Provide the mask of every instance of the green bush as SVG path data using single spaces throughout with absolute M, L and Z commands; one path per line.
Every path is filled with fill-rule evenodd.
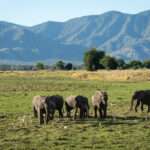
M 96 48 L 92 48 L 91 50 L 85 53 L 84 58 L 84 62 L 86 69 L 90 71 L 94 71 L 98 69 L 102 68 L 102 67 L 99 62 L 101 58 L 102 59 L 105 55 L 105 52 L 101 51 L 97 51 L 97 49 Z
M 45 67 L 43 63 L 42 62 L 38 62 L 36 65 L 36 69 L 41 70 L 43 70 Z
M 105 56 L 101 61 L 100 59 L 100 62 L 103 66 L 105 69 L 117 69 L 118 66 L 117 61 L 114 57 L 109 56 Z

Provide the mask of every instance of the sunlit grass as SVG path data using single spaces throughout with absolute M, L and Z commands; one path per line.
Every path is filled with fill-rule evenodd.
M 150 85 L 149 76 L 149 70 L 137 71 L 129 70 L 127 71 L 100 71 L 96 72 L 76 71 L 64 72 L 66 71 L 58 71 L 50 72 L 52 71 L 26 72 L 1 72 L 0 75 L 0 149 L 8 149 L 29 150 L 33 149 L 38 150 L 60 149 L 62 150 L 98 149 L 127 149 L 131 150 L 136 149 L 150 149 L 149 140 L 150 142 L 150 121 L 147 119 L 146 106 L 144 114 L 139 111 L 138 113 L 133 112 L 129 112 L 130 101 L 132 93 L 136 90 L 143 89 L 149 89 Z M 96 89 L 102 89 L 107 91 L 109 95 L 109 101 L 108 114 L 109 116 L 106 120 L 102 121 L 92 118 L 83 121 L 79 120 L 76 121 L 65 118 L 60 120 L 57 117 L 47 125 L 39 126 L 38 121 L 33 117 L 31 105 L 32 97 L 35 95 L 45 95 L 60 94 L 65 98 L 69 95 L 77 95 L 79 94 L 87 96 L 91 105 L 91 102 L 91 97 Z M 120 77 L 124 74 L 131 77 L 127 80 L 124 80 Z M 83 78 L 73 75 L 76 74 L 89 74 Z M 90 108 L 90 115 L 93 115 L 92 105 Z M 119 80 L 116 80 L 118 76 Z

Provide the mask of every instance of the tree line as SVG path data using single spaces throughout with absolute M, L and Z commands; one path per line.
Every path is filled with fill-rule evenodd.
M 85 69 L 89 71 L 95 71 L 99 69 L 113 70 L 118 69 L 138 69 L 145 68 L 150 69 L 150 59 L 148 60 L 143 61 L 137 60 L 132 60 L 128 62 L 126 62 L 122 59 L 117 58 L 112 56 L 107 55 L 104 51 L 98 50 L 95 47 L 84 53 L 83 63 L 85 64 L 79 65 L 75 65 L 70 62 L 65 63 L 64 61 L 57 61 L 55 64 L 51 65 L 46 65 L 42 62 L 38 62 L 34 65 L 14 65 L 0 64 L 0 70 L 4 71 L 7 70 L 41 70 L 45 69 L 54 70 L 74 70 Z
M 107 55 L 106 54 L 104 51 L 99 51 L 95 48 L 92 48 L 92 49 L 85 53 L 84 56 L 84 64 L 86 69 L 90 71 L 95 71 L 99 69 L 115 70 L 116 69 L 137 69 L 146 68 L 150 69 L 150 60 L 146 60 L 142 62 L 143 61 L 138 60 L 134 60 L 127 62 L 126 62 L 122 59 L 120 59 Z
M 7 64 L 0 64 L 0 69 L 1 71 L 16 70 L 28 70 L 26 71 L 31 70 L 42 70 L 46 69 L 53 70 L 71 70 L 80 69 L 80 65 L 74 65 L 71 63 L 66 63 L 62 61 L 59 61 L 54 64 L 52 65 L 46 65 L 42 62 L 37 62 L 36 64 L 32 65 L 21 65 L 17 64 L 19 65 L 15 65 L 11 64 L 13 65 Z

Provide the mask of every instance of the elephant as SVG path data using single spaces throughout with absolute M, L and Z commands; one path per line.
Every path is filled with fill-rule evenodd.
M 45 118 L 47 122 L 48 120 L 47 115 L 48 117 L 48 111 L 46 101 L 46 96 L 34 96 L 33 98 L 32 105 L 34 116 L 34 117 L 38 118 L 40 124 L 43 124 L 44 122 L 44 115 L 45 113 Z
M 75 101 L 76 96 L 72 96 L 72 95 L 68 97 L 67 97 L 65 101 L 65 106 L 67 114 L 67 117 L 71 117 L 71 111 L 75 108 L 76 104 L 76 99 Z
M 59 114 L 59 118 L 63 118 L 63 107 L 64 101 L 62 96 L 56 95 L 52 95 L 54 96 L 48 96 L 46 97 L 46 101 L 48 108 L 48 119 L 53 119 L 54 117 L 55 110 L 58 110 Z
M 74 117 L 76 120 L 78 109 L 80 109 L 80 119 L 82 119 L 88 117 L 89 117 L 89 109 L 88 98 L 83 96 L 79 96 L 81 95 L 75 97 L 76 104 L 75 107 L 75 112 Z
M 138 90 L 140 91 L 135 91 L 133 95 L 132 94 L 131 105 L 130 110 L 133 110 L 134 101 L 136 100 L 135 111 L 136 113 L 137 111 L 137 109 L 141 103 L 141 111 L 145 110 L 144 109 L 144 105 L 147 105 L 148 107 L 148 112 L 150 112 L 150 90 Z
M 99 90 L 98 90 L 94 93 L 96 94 L 92 96 L 92 104 L 94 108 L 95 119 L 96 117 L 97 119 L 97 111 L 99 111 L 99 117 L 102 118 L 106 118 L 107 116 L 107 112 L 108 100 L 108 96 L 107 92 Z

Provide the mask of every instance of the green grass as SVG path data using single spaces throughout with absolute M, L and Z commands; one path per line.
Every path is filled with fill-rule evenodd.
M 136 90 L 141 89 L 149 89 L 150 81 L 135 81 L 113 82 L 104 81 L 71 79 L 71 78 L 55 76 L 37 77 L 28 76 L 24 77 L 12 76 L 6 75 L 8 76 L 0 76 L 0 150 L 45 150 L 78 150 L 85 149 L 89 150 L 94 149 L 109 149 L 120 150 L 124 149 L 131 150 L 150 150 L 150 121 L 146 119 L 147 114 L 146 112 L 147 108 L 145 108 L 145 113 L 137 112 L 139 113 L 129 112 L 130 101 L 132 93 Z M 47 125 L 39 126 L 38 121 L 33 117 L 31 105 L 32 97 L 36 95 L 45 95 L 60 94 L 65 98 L 70 95 L 76 95 L 80 94 L 88 97 L 91 102 L 91 97 L 94 93 L 96 89 L 103 89 L 107 91 L 109 95 L 109 105 L 108 114 L 109 116 L 106 120 L 102 121 L 92 118 L 83 121 L 79 120 L 72 120 L 65 118 L 60 120 L 57 117 Z M 93 110 L 90 106 L 90 114 L 93 115 Z

